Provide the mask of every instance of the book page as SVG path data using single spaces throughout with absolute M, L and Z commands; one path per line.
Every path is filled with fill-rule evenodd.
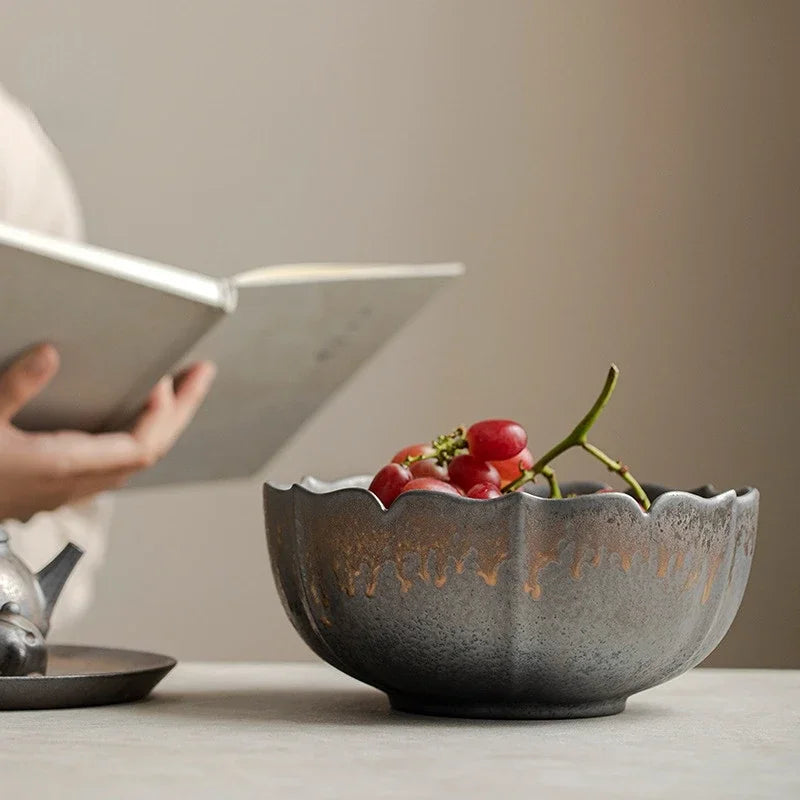
M 256 473 L 322 404 L 403 325 L 408 322 L 438 288 L 447 282 L 447 277 L 415 277 L 387 280 L 356 280 L 239 287 L 239 308 L 206 336 L 193 351 L 191 358 L 210 358 L 218 364 L 218 378 L 192 424 L 170 454 L 160 464 L 134 478 L 132 486 L 241 477 Z
M 432 278 L 453 277 L 463 274 L 463 265 L 456 263 L 428 264 L 417 265 L 385 264 L 307 263 L 268 266 L 247 271 L 234 276 L 231 281 L 234 286 L 240 288 L 326 282 L 376 280 L 387 280 L 399 278 L 423 277 Z

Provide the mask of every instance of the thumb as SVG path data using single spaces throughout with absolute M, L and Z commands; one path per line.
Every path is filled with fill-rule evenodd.
M 8 367 L 0 376 L 0 422 L 10 422 L 19 411 L 47 385 L 59 368 L 59 357 L 55 348 L 49 344 L 42 344 L 29 349 Z

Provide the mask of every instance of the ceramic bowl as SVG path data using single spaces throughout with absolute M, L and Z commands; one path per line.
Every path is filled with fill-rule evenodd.
M 648 513 L 627 493 L 588 494 L 596 485 L 585 483 L 562 487 L 580 496 L 562 500 L 546 499 L 531 489 L 486 502 L 431 492 L 410 492 L 400 496 L 388 511 L 367 488 L 368 477 L 330 483 L 307 479 L 297 486 L 264 485 L 267 537 L 273 572 L 285 609 L 298 632 L 315 653 L 338 669 L 387 693 L 394 709 L 437 715 L 498 718 L 560 718 L 608 715 L 622 711 L 629 696 L 679 675 L 704 659 L 725 635 L 740 604 L 750 569 L 756 535 L 759 493 L 754 489 L 719 492 L 710 487 L 687 492 L 646 485 L 653 504 Z

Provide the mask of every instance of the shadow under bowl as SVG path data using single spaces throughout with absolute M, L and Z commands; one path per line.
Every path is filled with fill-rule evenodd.
M 629 696 L 679 675 L 704 659 L 722 639 L 737 612 L 749 574 L 756 536 L 759 493 L 753 488 L 717 493 L 711 486 L 685 493 L 646 484 L 653 505 L 647 513 L 627 493 L 590 494 L 598 485 L 587 483 L 564 485 L 578 497 L 555 501 L 524 491 L 486 502 L 431 492 L 406 492 L 387 510 L 367 488 L 368 477 L 326 483 L 309 478 L 293 486 L 264 485 L 267 538 L 273 572 L 284 607 L 296 629 L 315 653 L 341 671 L 387 693 L 394 709 L 426 714 L 492 718 L 559 718 L 600 716 L 622 712 Z

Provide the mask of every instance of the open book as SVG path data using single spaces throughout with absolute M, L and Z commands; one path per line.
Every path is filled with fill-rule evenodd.
M 13 420 L 23 430 L 76 429 L 93 432 L 122 429 L 132 421 L 159 377 L 196 358 L 212 359 L 218 365 L 218 376 L 202 409 L 172 452 L 154 468 L 138 475 L 133 486 L 246 476 L 258 470 L 342 382 L 410 318 L 442 283 L 464 271 L 458 264 L 408 266 L 389 265 L 302 264 L 267 267 L 220 279 L 0 224 L 0 370 L 31 344 L 50 340 L 61 354 L 61 370 L 52 383 Z

